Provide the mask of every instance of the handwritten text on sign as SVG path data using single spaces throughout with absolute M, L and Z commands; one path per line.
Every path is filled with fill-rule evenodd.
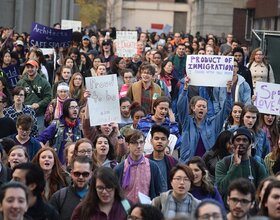
M 190 85 L 202 86 L 225 87 L 228 80 L 232 80 L 233 70 L 233 57 L 227 56 L 204 55 L 188 55 L 187 58 L 186 71 L 188 76 L 191 78 Z
M 121 57 L 133 57 L 137 52 L 137 32 L 135 31 L 117 31 L 116 40 L 116 47 L 117 55 Z
M 119 105 L 119 100 L 118 91 L 117 78 L 115 74 L 113 75 L 109 75 L 93 77 L 86 77 L 86 88 L 90 91 L 91 95 L 88 99 L 88 104 L 90 120 L 90 125 L 93 126 L 99 125 L 106 124 L 113 122 L 119 123 L 121 120 Z
M 263 82 L 256 81 L 256 99 L 254 103 L 255 105 L 261 113 L 276 115 L 280 115 L 280 84 L 276 84 Z

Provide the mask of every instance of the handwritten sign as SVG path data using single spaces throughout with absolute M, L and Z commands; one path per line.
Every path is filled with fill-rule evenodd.
M 135 31 L 117 31 L 116 38 L 116 48 L 117 56 L 122 57 L 133 57 L 137 52 L 137 32 Z
M 82 23 L 81 21 L 71 20 L 61 20 L 61 29 L 72 29 L 73 33 L 75 31 L 81 32 Z
M 223 87 L 227 87 L 226 86 L 227 81 L 232 80 L 233 71 L 234 63 L 234 58 L 230 56 L 203 55 L 188 55 L 187 58 L 186 71 L 188 76 L 191 78 L 190 85 L 201 86 Z
M 29 42 L 30 46 L 35 46 L 41 48 L 57 48 L 59 47 L 66 48 L 70 47 L 70 45 L 72 37 L 72 30 L 61 30 L 52 28 L 33 22 L 32 26 L 32 30 L 30 34 L 30 40 Z
M 15 65 L 10 65 L 7 67 L 3 67 L 2 69 L 5 74 L 7 78 L 7 82 L 10 88 L 12 88 L 16 87 L 17 82 L 20 74 L 19 71 L 18 67 Z
M 256 81 L 256 99 L 254 103 L 254 104 L 258 109 L 261 113 L 276 115 L 280 115 L 280 84 L 276 84 L 263 82 Z
M 120 123 L 121 119 L 118 91 L 118 87 L 116 74 L 112 74 L 114 75 L 109 75 L 93 77 L 86 77 L 86 88 L 90 91 L 91 95 L 88 99 L 88 103 L 90 119 L 90 125 L 93 126 L 99 125 L 106 124 L 113 122 Z

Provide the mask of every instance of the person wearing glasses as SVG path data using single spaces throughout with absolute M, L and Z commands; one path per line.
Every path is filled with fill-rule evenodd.
M 200 201 L 196 199 L 193 195 L 189 193 L 189 191 L 194 180 L 194 175 L 191 169 L 187 165 L 183 164 L 178 164 L 171 169 L 170 176 L 172 190 L 162 193 L 152 201 L 152 205 L 160 209 L 162 212 L 165 218 L 173 218 L 177 215 L 184 214 L 188 214 L 193 217 L 194 212 Z
M 32 128 L 34 124 L 34 122 L 32 116 L 25 114 L 23 114 L 18 117 L 17 116 L 16 124 L 17 134 L 12 135 L 9 137 L 14 140 L 17 145 L 23 145 L 26 150 L 28 154 L 28 157 L 31 161 L 41 147 L 40 143 L 35 138 L 31 136 Z
M 25 98 L 26 93 L 23 87 L 20 87 L 18 86 L 13 89 L 12 93 L 14 104 L 4 109 L 3 114 L 4 112 L 5 117 L 8 117 L 12 119 L 16 122 L 17 118 L 21 115 L 23 114 L 27 114 L 31 116 L 34 122 L 34 126 L 33 124 L 31 135 L 35 137 L 38 135 L 37 120 L 36 114 L 34 110 L 24 104 Z
M 227 219 L 230 220 L 245 220 L 249 219 L 250 215 L 249 213 L 252 208 L 254 207 L 255 201 L 255 187 L 248 179 L 242 178 L 241 178 L 234 180 L 229 186 L 227 196 L 227 204 L 229 209 L 229 213 L 227 215 Z
M 131 206 L 129 201 L 124 198 L 122 189 L 119 183 L 116 175 L 112 169 L 107 167 L 99 167 L 94 173 L 89 189 L 88 193 L 78 206 L 74 210 L 72 215 L 71 220 L 89 219 L 94 220 L 116 220 L 114 219 L 123 220 L 127 220 L 127 213 Z
M 35 156 L 32 161 L 32 163 L 37 164 L 43 171 L 46 184 L 43 193 L 43 197 L 47 202 L 53 194 L 58 190 L 66 186 L 68 181 L 67 182 L 68 175 L 69 174 L 64 171 L 60 162 L 54 149 L 49 147 L 44 147 L 39 150 Z
M 144 146 L 145 142 L 144 139 L 144 135 L 141 131 L 137 130 L 132 130 L 130 134 L 125 137 L 129 150 L 129 154 L 127 158 L 115 167 L 115 171 L 118 177 L 124 191 L 125 195 L 128 199 L 134 203 L 139 203 L 139 192 L 148 196 L 152 199 L 159 195 L 163 190 L 164 185 L 165 181 L 164 180 L 161 172 L 157 164 L 153 161 L 143 156 L 144 150 Z
M 194 216 L 196 220 L 211 220 L 209 219 L 216 220 L 227 220 L 226 212 L 225 212 L 224 208 L 218 201 L 208 198 L 209 199 L 204 199 L 197 207 L 195 211 Z
M 40 142 L 42 146 L 45 146 L 47 143 L 55 149 L 61 163 L 64 165 L 65 161 L 64 154 L 64 147 L 66 143 L 71 142 L 75 142 L 79 140 L 82 136 L 82 132 L 80 124 L 80 120 L 78 119 L 79 113 L 79 107 L 77 102 L 74 98 L 70 98 L 65 100 L 62 107 L 62 116 L 57 120 L 52 123 L 41 133 L 37 139 Z
M 74 210 L 79 203 L 84 199 L 87 194 L 89 190 L 89 185 L 92 175 L 92 171 L 93 163 L 90 157 L 84 156 L 76 156 L 71 162 L 71 170 L 70 175 L 71 173 L 72 184 L 59 190 L 53 194 L 49 202 L 54 208 L 58 211 L 60 220 L 69 220 Z

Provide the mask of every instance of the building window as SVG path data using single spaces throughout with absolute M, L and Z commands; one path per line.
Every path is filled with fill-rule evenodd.
M 187 28 L 186 26 L 187 22 L 187 12 L 174 12 L 174 18 L 173 31 L 176 32 L 186 32 Z

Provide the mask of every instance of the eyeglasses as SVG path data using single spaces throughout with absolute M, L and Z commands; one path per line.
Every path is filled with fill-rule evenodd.
M 128 215 L 127 220 L 142 220 L 143 218 L 130 215 Z
M 84 150 L 76 151 L 80 154 L 88 154 L 92 153 L 92 149 L 88 150 Z
M 72 110 L 79 110 L 80 107 L 78 106 L 71 106 L 67 109 Z
M 211 218 L 212 216 L 212 219 L 217 220 L 222 219 L 222 215 L 219 213 L 213 213 L 209 214 L 206 214 L 199 216 L 199 220 L 207 220 Z
M 96 187 L 97 192 L 101 192 L 100 193 L 104 191 L 105 190 L 108 192 L 112 192 L 114 188 L 111 187 L 97 186 Z
M 250 200 L 244 199 L 233 198 L 229 198 L 230 201 L 235 205 L 237 205 L 239 202 L 241 206 L 250 204 L 252 202 Z
M 176 177 L 172 179 L 175 180 L 173 181 L 179 182 L 179 183 L 183 181 L 184 182 L 188 182 L 191 180 L 189 178 L 185 177 Z
M 82 174 L 82 177 L 87 178 L 85 177 L 89 177 L 90 173 L 88 172 L 73 172 L 73 175 L 76 177 L 80 177 Z
M 138 141 L 139 142 L 135 141 L 131 141 L 130 144 L 136 145 L 139 146 L 137 145 L 142 145 L 146 142 L 142 140 Z

